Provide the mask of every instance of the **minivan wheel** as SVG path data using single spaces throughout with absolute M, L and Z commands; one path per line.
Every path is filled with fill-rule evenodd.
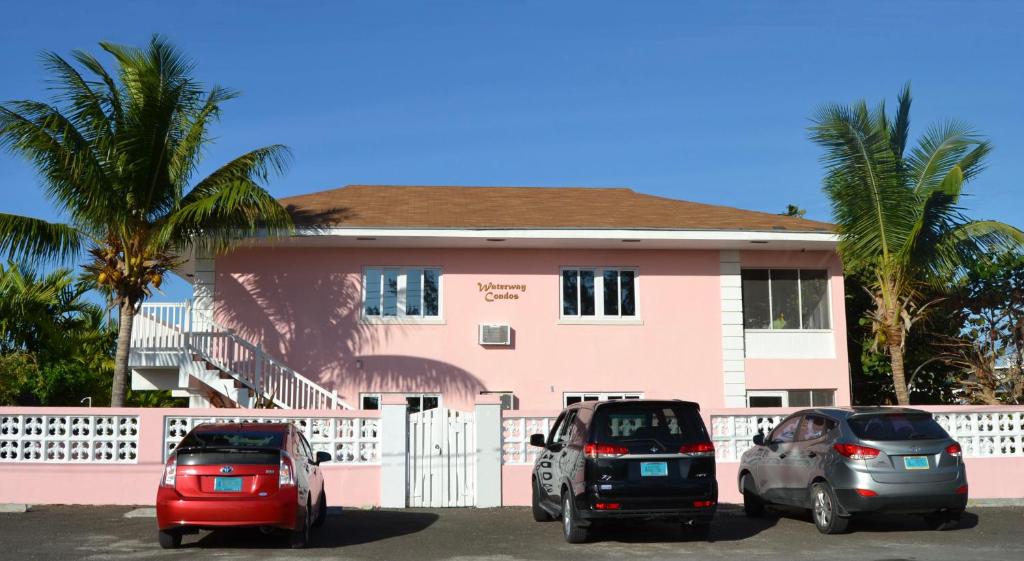
M 567 492 L 562 495 L 562 515 L 564 536 L 566 541 L 574 544 L 583 543 L 587 540 L 588 534 L 588 528 L 580 527 L 578 524 L 570 493 Z
M 758 517 L 762 515 L 765 509 L 764 501 L 760 497 L 753 489 L 752 485 L 749 481 L 749 476 L 744 476 L 742 488 L 743 490 L 743 507 L 745 515 L 749 517 Z
M 838 502 L 834 492 L 829 484 L 824 482 L 814 483 L 811 489 L 812 497 L 812 515 L 817 529 L 824 534 L 837 534 L 845 532 L 849 523 L 849 519 L 838 515 Z
M 290 533 L 290 546 L 294 549 L 301 549 L 307 547 L 310 541 L 310 537 L 311 519 L 310 514 L 311 506 L 307 502 L 307 506 L 301 527 L 295 530 Z
M 538 522 L 546 522 L 552 520 L 552 516 L 540 505 L 540 495 L 537 484 L 535 481 L 532 485 L 532 511 L 533 519 Z
M 171 549 L 178 548 L 181 544 L 182 540 L 182 536 L 181 532 L 158 530 L 158 537 L 159 545 L 164 549 Z

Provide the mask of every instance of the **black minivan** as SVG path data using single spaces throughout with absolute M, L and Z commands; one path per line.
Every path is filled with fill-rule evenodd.
M 535 462 L 532 479 L 533 515 L 538 522 L 562 517 L 565 539 L 571 543 L 585 542 L 594 522 L 628 519 L 662 519 L 682 522 L 697 538 L 706 539 L 715 513 L 718 496 L 714 449 L 696 403 L 677 400 L 625 400 L 574 403 L 560 414 L 549 435 L 535 434 L 531 436 L 530 445 L 545 448 Z

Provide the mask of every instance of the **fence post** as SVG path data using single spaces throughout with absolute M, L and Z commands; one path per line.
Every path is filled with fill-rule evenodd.
M 385 508 L 405 508 L 407 504 L 408 476 L 408 420 L 407 401 L 403 395 L 386 395 L 382 397 L 381 414 L 381 506 Z
M 257 399 L 266 394 L 263 385 L 263 366 L 264 358 L 262 348 L 258 346 L 256 346 L 253 352 L 254 360 L 254 388 L 257 395 Z
M 495 394 L 478 395 L 475 405 L 476 445 L 475 456 L 476 506 L 480 508 L 487 507 L 498 507 L 502 505 L 502 417 L 500 396 Z

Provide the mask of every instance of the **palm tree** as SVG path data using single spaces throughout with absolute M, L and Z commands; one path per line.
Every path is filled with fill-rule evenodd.
M 53 103 L 24 100 L 0 104 L 0 146 L 27 157 L 42 177 L 45 193 L 65 220 L 62 224 L 13 214 L 0 214 L 0 252 L 32 259 L 66 261 L 88 256 L 85 270 L 100 288 L 108 290 L 120 312 L 111 406 L 122 406 L 126 389 L 128 352 L 134 316 L 143 301 L 159 288 L 163 275 L 191 252 L 224 251 L 243 235 L 284 233 L 293 227 L 289 215 L 262 186 L 272 174 L 282 172 L 288 160 L 287 147 L 276 145 L 255 149 L 226 163 L 205 178 L 194 181 L 203 150 L 211 142 L 209 126 L 219 118 L 222 103 L 236 97 L 237 93 L 215 85 L 206 91 L 192 76 L 194 65 L 164 39 L 155 35 L 145 49 L 99 43 L 117 64 L 116 78 L 94 56 L 80 50 L 72 53 L 77 66 L 54 53 L 43 53 L 44 66 L 53 74 Z
M 904 343 L 915 322 L 924 316 L 931 301 L 925 294 L 941 293 L 965 270 L 964 265 L 994 252 L 1024 243 L 1024 232 L 998 221 L 968 219 L 959 203 L 965 186 L 981 172 L 992 145 L 960 121 L 952 120 L 930 127 L 908 152 L 911 98 L 909 83 L 900 92 L 894 118 L 888 116 L 883 102 L 871 110 L 863 100 L 852 105 L 825 105 L 816 112 L 810 132 L 811 139 L 826 150 L 822 160 L 826 170 L 823 187 L 830 200 L 839 236 L 838 248 L 847 270 L 863 276 L 874 305 L 867 315 L 872 323 L 876 344 L 884 348 L 890 356 L 897 403 L 910 404 L 904 368 Z

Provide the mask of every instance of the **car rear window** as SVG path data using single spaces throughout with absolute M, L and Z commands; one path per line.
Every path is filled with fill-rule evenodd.
M 181 442 L 180 447 L 221 447 L 244 448 L 281 448 L 286 434 L 282 431 L 227 431 L 203 430 L 190 432 Z
M 646 404 L 620 403 L 615 405 L 598 407 L 593 423 L 595 436 L 599 441 L 608 443 L 653 440 L 663 443 L 702 441 L 708 440 L 707 432 L 697 410 L 692 406 L 669 404 Z
M 855 435 L 859 438 L 867 440 L 889 441 L 931 439 L 943 439 L 948 438 L 948 434 L 930 415 L 922 414 L 877 414 L 879 415 L 857 416 L 848 420 L 848 424 Z
M 279 431 L 218 431 L 207 430 L 189 433 L 177 447 L 177 464 L 189 466 L 228 464 L 275 465 L 280 461 L 280 453 L 286 433 Z

